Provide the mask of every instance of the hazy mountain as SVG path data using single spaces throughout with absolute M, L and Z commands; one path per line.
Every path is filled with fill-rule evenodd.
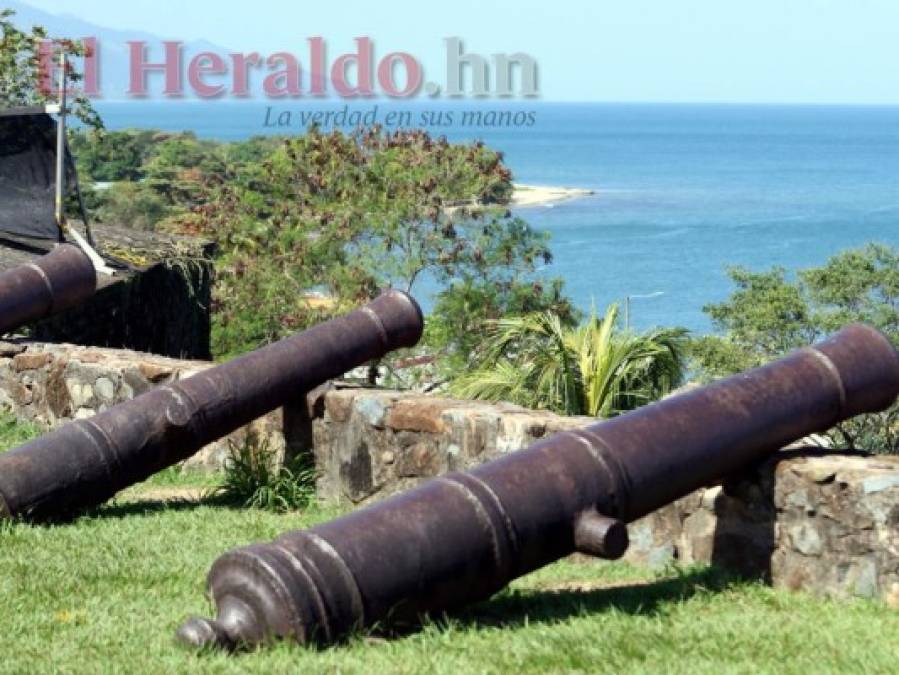
M 179 40 L 177 35 L 158 36 L 139 30 L 119 30 L 98 25 L 68 14 L 55 14 L 38 9 L 17 0 L 0 0 L 0 6 L 15 10 L 14 23 L 21 29 L 26 29 L 33 25 L 41 25 L 49 31 L 51 37 L 62 37 L 76 39 L 95 36 L 99 44 L 100 68 L 100 83 L 103 100 L 126 100 L 129 81 L 129 50 L 127 42 L 137 40 L 147 41 L 149 48 L 148 62 L 162 61 L 162 40 Z M 202 51 L 211 51 L 225 56 L 232 50 L 204 41 L 184 41 L 183 61 L 185 70 L 192 56 Z M 156 99 L 162 87 L 162 74 L 150 76 L 149 89 Z M 187 99 L 191 97 L 185 86 Z

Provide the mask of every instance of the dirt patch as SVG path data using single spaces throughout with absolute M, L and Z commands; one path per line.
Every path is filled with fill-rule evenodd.
M 642 586 L 649 586 L 657 582 L 657 580 L 624 580 L 615 582 L 603 581 L 584 581 L 554 582 L 542 584 L 537 584 L 534 588 L 538 590 L 552 593 L 575 592 L 586 592 L 600 590 L 610 590 L 622 588 L 632 588 Z
M 128 491 L 121 496 L 128 501 L 192 501 L 196 502 L 200 501 L 210 492 L 211 488 L 197 487 L 152 487 Z

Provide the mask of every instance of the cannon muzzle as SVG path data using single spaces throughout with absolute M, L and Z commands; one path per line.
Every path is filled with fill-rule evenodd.
M 205 445 L 229 433 L 328 380 L 398 348 L 415 345 L 423 332 L 423 320 L 420 308 L 410 296 L 399 291 L 388 291 L 360 309 L 175 383 L 163 385 L 93 417 L 68 423 L 55 431 L 0 456 L 0 516 L 42 520 L 103 502 L 120 490 L 191 456 Z
M 79 305 L 92 296 L 96 288 L 96 273 L 90 260 L 84 252 L 75 245 L 63 244 L 34 262 L 21 265 L 0 274 L 0 335 L 26 324 Z
M 207 584 L 218 612 L 217 619 L 192 618 L 180 628 L 179 639 L 192 646 L 243 647 L 278 638 L 321 644 L 334 642 L 353 630 L 388 619 L 412 619 L 424 613 L 446 610 L 489 597 L 513 579 L 576 551 L 607 558 L 622 556 L 627 546 L 626 524 L 698 488 L 720 480 L 811 433 L 823 431 L 853 415 L 887 409 L 899 393 L 899 355 L 885 337 L 867 326 L 852 325 L 818 346 L 802 349 L 775 363 L 688 392 L 580 430 L 561 433 L 465 473 L 449 473 L 399 495 L 307 530 L 288 533 L 272 542 L 235 549 L 214 561 Z

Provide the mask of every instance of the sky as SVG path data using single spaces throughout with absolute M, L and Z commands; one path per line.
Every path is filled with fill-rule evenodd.
M 306 37 L 323 36 L 331 58 L 353 48 L 353 37 L 368 36 L 374 40 L 376 57 L 392 51 L 410 52 L 424 64 L 426 79 L 445 79 L 444 37 L 462 37 L 467 51 L 483 54 L 526 52 L 538 61 L 541 99 L 552 101 L 618 101 L 899 104 L 899 0 L 516 0 L 454 0 L 447 2 L 392 0 L 381 5 L 369 1 L 266 0 L 260 3 L 214 0 L 27 0 L 27 4 L 54 13 L 67 13 L 111 28 L 144 30 L 166 39 L 205 40 L 239 51 L 268 54 L 285 49 L 307 60 Z

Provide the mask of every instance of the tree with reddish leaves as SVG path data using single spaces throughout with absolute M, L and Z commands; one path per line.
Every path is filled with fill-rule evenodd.
M 182 229 L 214 237 L 222 253 L 215 292 L 214 343 L 218 354 L 238 353 L 306 326 L 369 299 L 388 285 L 416 292 L 425 286 L 436 290 L 437 305 L 458 307 L 452 296 L 480 297 L 480 306 L 471 311 L 472 320 L 450 324 L 437 318 L 429 335 L 433 346 L 447 354 L 463 354 L 486 315 L 502 314 L 527 300 L 533 309 L 555 308 L 568 318 L 573 313 L 557 282 L 542 282 L 534 275 L 537 268 L 551 261 L 547 235 L 536 231 L 510 213 L 511 175 L 500 154 L 479 143 L 453 144 L 419 130 L 388 132 L 374 126 L 349 134 L 311 129 L 304 135 L 288 139 L 262 163 L 245 163 L 216 177 L 208 183 L 202 205 L 178 223 Z

